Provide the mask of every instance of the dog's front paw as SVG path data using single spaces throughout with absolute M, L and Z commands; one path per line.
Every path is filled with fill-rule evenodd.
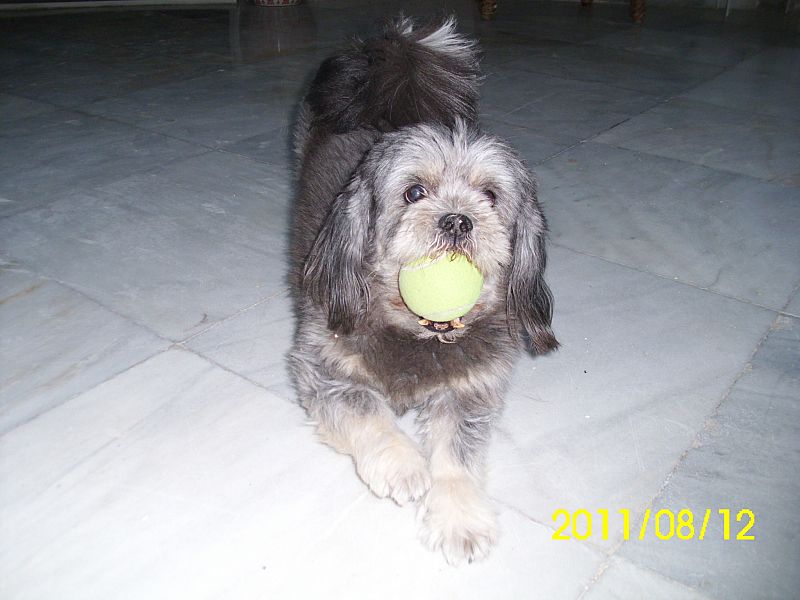
M 466 477 L 456 477 L 447 479 L 435 480 L 421 508 L 422 526 L 421 537 L 426 546 L 435 551 L 441 549 L 448 563 L 455 565 L 485 558 L 496 541 L 497 536 L 496 517 L 485 494 L 473 481 Z
M 431 484 L 426 460 L 413 442 L 398 432 L 390 441 L 375 445 L 356 457 L 356 467 L 359 476 L 379 498 L 390 497 L 399 505 L 418 500 L 425 495 Z

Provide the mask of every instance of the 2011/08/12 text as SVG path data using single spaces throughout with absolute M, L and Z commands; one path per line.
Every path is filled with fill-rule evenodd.
M 650 532 L 663 541 L 675 537 L 681 540 L 705 539 L 709 523 L 713 517 L 722 519 L 722 540 L 732 540 L 732 511 L 726 507 L 714 511 L 710 508 L 705 509 L 701 523 L 697 524 L 692 510 L 685 508 L 677 512 L 667 509 L 662 509 L 654 512 L 649 508 L 644 511 L 638 530 L 638 539 L 643 540 Z M 557 528 L 552 537 L 553 540 L 588 540 L 595 532 L 593 525 L 593 514 L 585 509 L 578 509 L 571 512 L 564 509 L 557 509 L 551 517 Z M 755 533 L 748 533 L 755 523 L 755 516 L 752 510 L 744 508 L 735 513 L 736 530 L 734 539 L 738 541 L 755 541 Z M 631 509 L 620 509 L 616 512 L 621 516 L 623 540 L 631 540 Z M 596 514 L 600 519 L 600 535 L 603 540 L 609 540 L 609 519 L 610 511 L 606 509 L 597 509 Z

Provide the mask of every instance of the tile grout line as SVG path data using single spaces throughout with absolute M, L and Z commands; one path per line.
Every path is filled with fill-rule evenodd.
M 556 531 L 555 527 L 543 522 L 536 518 L 530 515 L 522 509 L 508 502 L 494 496 L 490 496 L 492 501 L 502 506 L 526 520 L 547 530 L 552 532 Z M 577 540 L 576 538 L 575 542 L 591 550 L 600 554 L 605 555 L 609 550 L 599 545 L 594 544 L 589 540 Z
M 726 170 L 716 166 L 709 165 L 680 158 L 658 154 L 643 150 L 635 149 L 615 143 L 603 141 L 599 141 L 595 139 L 603 134 L 608 132 L 617 127 L 624 124 L 631 119 L 640 116 L 644 113 L 640 113 L 622 121 L 616 124 L 612 128 L 602 131 L 580 143 L 589 142 L 600 145 L 667 161 L 673 161 L 685 165 L 708 170 L 721 175 L 739 177 L 780 187 L 789 190 L 793 190 L 798 189 L 798 186 L 785 183 L 780 179 L 776 178 L 769 179 L 740 171 Z M 716 108 L 726 108 L 715 105 L 708 104 L 709 107 Z M 651 110 L 659 107 L 655 106 L 646 110 Z M 662 105 L 674 99 L 663 102 Z M 742 113 L 751 115 L 756 113 Z M 691 102 L 697 102 L 692 99 Z
M 152 173 L 178 162 L 200 157 L 213 153 L 216 149 L 193 142 L 149 130 L 127 123 L 113 119 L 96 115 L 79 110 L 67 109 L 73 112 L 87 117 L 101 119 L 117 125 L 122 125 L 138 131 L 187 144 L 196 146 L 196 150 L 185 155 L 172 158 L 155 166 L 131 170 L 118 179 L 83 188 L 70 190 L 69 194 L 77 194 L 94 191 L 100 191 L 105 187 L 119 182 L 134 176 L 146 175 Z M 0 222 L 9 219 L 38 210 L 43 210 L 64 199 L 63 195 L 43 203 L 21 209 L 17 211 L 4 214 L 0 214 Z
M 86 105 L 77 105 L 73 107 L 63 106 L 47 103 L 54 107 L 56 112 L 70 111 L 92 119 L 96 119 L 124 126 L 142 132 L 191 145 L 196 146 L 200 152 L 183 157 L 179 157 L 171 160 L 165 164 L 214 152 L 221 152 L 245 158 L 258 163 L 273 166 L 275 164 L 259 160 L 251 156 L 229 150 L 231 146 L 248 138 L 221 145 L 214 145 L 164 132 L 160 130 L 149 128 L 141 124 L 129 122 L 113 116 L 105 115 L 88 111 Z M 286 127 L 290 136 L 294 123 L 288 123 L 274 127 L 262 132 L 256 135 L 264 135 L 272 133 Z M 144 171 L 133 171 L 125 177 L 153 170 L 148 169 Z M 109 99 L 121 98 L 125 95 L 112 97 Z M 153 169 L 161 168 L 165 165 L 161 165 Z M 32 119 L 38 116 L 26 117 Z
M 780 315 L 798 318 L 798 316 L 791 313 L 787 312 L 788 302 L 800 286 L 799 284 L 790 292 L 788 299 L 782 308 L 778 309 L 770 307 L 731 295 L 684 281 L 676 277 L 672 277 L 654 272 L 628 264 L 612 260 L 605 257 L 588 252 L 576 249 L 562 243 L 549 240 L 548 242 L 550 246 L 555 247 L 584 256 L 602 261 L 609 264 L 627 269 L 642 274 L 652 276 L 673 283 L 688 287 L 698 291 L 709 293 L 723 298 L 764 310 Z
M 780 180 L 763 178 L 736 171 L 726 170 L 696 162 L 672 157 L 668 157 L 641 150 L 634 150 L 618 144 L 599 141 L 594 141 L 600 136 L 652 110 L 663 107 L 675 100 L 681 99 L 711 108 L 724 110 L 741 115 L 765 117 L 778 120 L 781 118 L 755 110 L 749 111 L 716 104 L 709 102 L 687 98 L 686 95 L 696 89 L 732 71 L 748 60 L 763 53 L 767 47 L 762 47 L 757 52 L 730 65 L 723 67 L 717 74 L 710 78 L 690 85 L 681 91 L 664 97 L 652 106 L 626 118 L 608 128 L 588 137 L 584 142 L 592 141 L 596 143 L 649 156 L 653 156 L 679 162 L 684 164 L 697 166 L 728 175 L 732 174 L 789 188 L 794 187 L 782 183 Z
M 713 78 L 693 85 L 678 93 L 660 98 L 651 94 L 648 95 L 657 99 L 654 104 L 634 114 L 629 115 L 612 125 L 575 142 L 531 164 L 534 167 L 540 166 L 553 159 L 583 144 L 588 142 L 639 154 L 701 168 L 728 176 L 733 175 L 790 189 L 796 187 L 784 183 L 778 179 L 767 179 L 738 171 L 728 170 L 680 158 L 665 156 L 642 150 L 638 150 L 617 144 L 603 141 L 598 141 L 597 138 L 636 118 L 649 112 L 660 108 L 678 99 L 683 95 L 734 68 L 737 64 L 723 71 Z M 499 116 L 486 116 L 487 119 L 511 126 L 518 127 L 536 133 L 535 129 L 503 119 L 507 115 L 518 111 L 536 101 L 532 100 L 516 108 L 508 111 Z M 726 110 L 744 115 L 765 117 L 779 119 L 773 115 L 769 115 L 752 111 L 745 111 L 692 99 L 685 100 L 707 106 L 711 108 Z M 565 81 L 569 81 L 587 83 L 581 80 L 561 78 Z
M 77 107 L 95 103 L 118 99 L 166 85 L 186 83 L 194 79 L 205 77 L 215 72 L 230 70 L 239 65 L 233 65 L 220 63 L 219 65 L 211 65 L 210 71 L 179 76 L 163 81 L 144 85 L 120 94 L 104 96 L 74 105 L 54 102 L 50 100 L 41 100 L 16 90 L 11 95 L 38 102 L 43 102 L 62 110 L 78 110 Z M 187 67 L 201 67 L 210 64 L 198 59 L 187 61 L 174 58 L 175 63 Z M 101 65 L 118 70 L 117 66 L 112 62 L 101 58 L 97 60 Z M 79 38 L 62 37 L 62 41 L 81 43 Z M 90 42 L 115 49 L 115 44 L 108 45 L 104 43 Z M 210 54 L 220 57 L 221 56 L 211 52 Z
M 568 81 L 592 84 L 605 86 L 620 91 L 631 93 L 637 93 L 661 99 L 660 102 L 664 102 L 667 99 L 673 98 L 709 81 L 719 76 L 729 69 L 715 65 L 709 65 L 702 63 L 694 63 L 706 66 L 716 66 L 718 72 L 712 77 L 697 83 L 692 83 L 687 87 L 680 91 L 670 92 L 663 94 L 653 93 L 630 87 L 625 87 L 602 80 L 571 77 L 566 77 L 554 76 L 548 72 L 535 69 L 518 68 L 517 70 L 527 73 L 552 77 Z M 629 52 L 627 53 L 639 56 L 643 56 L 641 53 Z M 645 58 L 649 58 L 649 55 L 644 55 Z M 582 46 L 579 44 L 574 47 Z M 508 64 L 504 64 L 503 66 L 508 66 Z
M 65 107 L 64 110 L 69 110 L 90 118 L 94 118 L 129 127 L 136 130 L 154 135 L 197 146 L 206 150 L 206 152 L 216 150 L 217 147 L 208 145 L 198 141 L 186 139 L 172 134 L 168 134 L 161 131 L 148 128 L 136 123 L 132 123 L 115 117 L 89 112 L 87 109 L 89 105 L 78 105 L 74 107 Z M 124 98 L 125 95 L 110 98 L 108 99 Z
M 196 154 L 192 154 L 174 159 L 170 162 L 184 158 L 190 158 L 216 151 L 224 152 L 243 157 L 262 164 L 269 164 L 246 155 L 227 150 L 228 146 L 234 144 L 213 145 L 167 133 L 157 129 L 152 129 L 137 123 L 132 123 L 113 116 L 90 112 L 87 107 L 95 102 L 85 103 L 73 106 L 61 105 L 16 94 L 17 97 L 46 104 L 54 108 L 54 112 L 72 112 L 89 118 L 96 119 L 123 126 L 145 133 L 195 146 L 201 151 Z M 262 131 L 259 135 L 271 133 L 285 127 L 292 129 L 293 122 Z M 129 94 L 123 94 L 102 99 L 103 101 L 123 98 Z M 151 168 L 144 171 L 134 171 L 125 176 L 149 172 Z M 35 119 L 40 115 L 33 115 L 24 119 Z
M 581 600 L 589 590 L 589 586 L 593 585 L 599 581 L 610 566 L 612 558 L 623 561 L 637 569 L 643 570 L 665 581 L 682 587 L 693 592 L 700 593 L 699 591 L 683 583 L 653 569 L 633 563 L 623 557 L 615 557 L 614 554 L 622 542 L 618 542 L 610 548 L 605 548 L 586 540 L 575 540 L 576 544 L 598 553 L 602 556 L 601 563 L 589 582 L 584 584 L 584 588 L 575 600 Z M 533 517 L 520 508 L 491 495 L 493 502 L 520 516 L 524 519 L 549 531 L 556 531 L 553 527 Z
M 675 60 L 692 63 L 696 65 L 703 65 L 715 67 L 726 70 L 738 65 L 747 60 L 761 53 L 767 47 L 758 45 L 758 49 L 738 60 L 735 65 L 704 62 L 691 59 L 685 60 L 666 54 L 661 54 L 646 50 L 636 50 L 624 47 L 612 46 L 605 45 L 600 42 L 605 38 L 616 35 L 625 31 L 624 29 L 616 32 L 605 33 L 578 43 L 578 45 L 625 51 L 648 57 L 656 57 Z M 718 37 L 695 32 L 684 34 L 694 38 L 701 38 L 709 41 L 713 40 L 717 41 Z M 668 34 L 681 33 L 680 31 L 672 31 L 653 28 L 650 30 Z M 634 30 L 636 28 L 632 27 L 626 31 Z
M 602 85 L 627 92 L 635 91 L 654 100 L 652 105 L 626 117 L 608 127 L 579 140 L 570 146 L 571 148 L 586 142 L 590 141 L 628 121 L 669 102 L 678 96 L 672 95 L 663 97 L 653 94 L 620 88 L 616 88 L 602 82 L 589 82 L 577 79 L 571 78 L 554 77 L 543 73 L 536 73 L 562 80 L 567 82 Z M 524 128 L 534 133 L 539 133 L 535 130 L 527 126 L 505 120 L 504 117 L 511 114 L 519 111 L 531 104 L 538 102 L 535 98 L 513 109 L 506 111 L 501 116 L 486 116 L 487 119 L 498 121 L 506 125 Z M 537 165 L 553 157 L 551 156 L 536 163 Z M 563 151 L 559 151 L 552 156 L 556 156 Z
M 790 294 L 788 299 L 783 308 L 780 312 L 781 315 L 797 319 L 800 319 L 800 313 L 796 314 L 789 311 L 789 306 L 794 299 L 800 294 L 800 283 L 798 283 Z
M 778 186 L 787 189 L 797 189 L 798 186 L 784 183 L 779 177 L 767 178 L 734 170 L 723 169 L 719 167 L 672 156 L 654 153 L 646 150 L 636 149 L 616 143 L 596 140 L 600 136 L 626 123 L 632 119 L 641 116 L 645 113 L 662 107 L 675 100 L 679 100 L 705 106 L 715 110 L 719 109 L 737 113 L 742 116 L 770 118 L 780 122 L 781 118 L 774 115 L 767 115 L 763 113 L 744 111 L 689 98 L 682 98 L 678 96 L 673 96 L 637 114 L 627 118 L 583 141 L 618 149 L 660 159 L 677 162 L 682 164 L 706 169 L 724 175 L 741 177 Z
M 287 287 L 283 287 L 276 291 L 247 306 L 239 309 L 235 312 L 211 324 L 206 328 L 193 334 L 188 337 L 178 341 L 174 341 L 174 345 L 185 346 L 192 340 L 206 333 L 215 329 L 225 323 L 259 306 L 286 294 L 291 290 Z
M 245 154 L 241 152 L 237 152 L 231 149 L 236 142 L 224 146 L 216 147 L 213 151 L 248 160 L 259 165 L 277 168 L 281 168 L 290 172 L 292 176 L 288 184 L 292 185 L 296 182 L 295 164 L 296 162 L 293 151 L 289 152 L 289 160 L 288 165 L 280 165 Z M 279 130 L 286 126 L 281 126 L 256 135 L 266 135 Z M 287 136 L 293 136 L 292 124 L 288 127 Z
M 23 267 L 17 270 L 29 275 L 51 281 L 64 287 L 124 320 L 142 329 L 173 346 L 181 345 L 215 328 L 218 324 L 222 323 L 259 305 L 276 298 L 282 294 L 287 292 L 289 288 L 284 287 L 262 298 L 256 302 L 241 309 L 230 315 L 212 323 L 207 327 L 183 339 L 173 339 L 159 332 L 155 329 L 133 317 L 105 304 L 85 291 L 64 280 L 39 272 L 34 269 Z M 8 268 L 9 265 L 0 265 L 0 268 Z
M 296 406 L 302 410 L 301 405 L 290 398 L 286 398 L 280 395 L 263 384 L 242 373 L 235 371 L 231 368 L 224 365 L 213 358 L 201 352 L 177 343 L 168 348 L 171 350 L 174 349 L 189 353 L 219 369 L 235 377 L 243 380 L 263 391 L 283 401 Z
M 676 97 L 676 95 L 670 95 L 663 97 L 653 94 L 648 94 L 644 92 L 638 92 L 638 93 L 649 96 L 655 100 L 654 104 L 634 114 L 629 115 L 614 124 L 572 144 L 534 163 L 534 166 L 538 166 L 562 154 L 587 142 L 600 143 L 604 143 L 593 141 L 599 136 L 610 131 L 623 124 L 652 110 L 668 103 Z M 501 116 L 493 119 L 507 125 L 514 125 L 514 124 L 502 119 L 506 115 L 518 111 L 534 102 L 533 99 L 519 107 L 505 113 Z M 571 78 L 555 77 L 565 81 L 583 83 L 593 83 L 603 85 L 614 88 L 614 86 L 601 82 L 587 82 L 582 80 Z M 515 125 L 526 129 L 535 133 L 535 131 L 524 125 Z
M 655 99 L 654 105 L 644 109 L 638 113 L 628 116 L 617 123 L 597 133 L 592 135 L 578 143 L 589 141 L 615 128 L 624 123 L 672 100 L 714 79 L 740 65 L 745 59 L 741 59 L 735 64 L 726 66 L 720 65 L 710 65 L 706 63 L 694 63 L 700 65 L 717 67 L 719 72 L 707 79 L 690 85 L 683 90 L 664 95 L 657 94 L 621 87 L 605 81 L 583 79 L 572 77 L 565 77 L 539 71 L 520 68 L 514 68 L 519 71 L 546 76 L 564 81 L 600 85 L 627 92 L 635 92 Z M 581 42 L 562 42 L 566 47 L 603 48 L 640 56 L 652 56 L 647 53 L 624 49 L 609 48 L 595 43 L 591 40 L 586 40 Z M 509 114 L 520 110 L 534 101 L 532 100 L 503 114 Z M 497 66 L 504 67 L 516 59 L 511 58 Z M 659 55 L 651 55 L 672 60 L 676 59 Z M 752 55 L 754 56 L 762 52 L 763 48 Z M 601 34 L 594 42 L 603 37 Z M 503 76 L 498 71 L 497 76 Z M 502 121 L 502 117 L 496 119 Z
M 111 374 L 101 380 L 86 387 L 72 394 L 61 401 L 34 415 L 14 425 L 10 428 L 4 431 L 0 432 L 0 440 L 2 440 L 6 435 L 47 415 L 52 411 L 61 407 L 71 402 L 83 394 L 88 393 L 118 377 L 171 350 L 173 346 L 167 346 L 125 367 L 121 370 Z
M 534 163 L 533 162 L 533 167 L 537 167 L 543 165 L 544 163 L 562 155 L 582 145 L 586 141 L 580 140 L 576 142 Z M 534 179 L 538 183 L 538 178 L 535 172 L 533 173 Z
M 783 315 L 779 313 L 758 341 L 745 363 L 725 390 L 719 400 L 705 419 L 700 429 L 696 431 L 689 445 L 680 456 L 667 474 L 658 490 L 644 506 L 644 510 L 651 508 L 656 500 L 662 495 L 690 452 L 698 447 L 701 435 L 708 430 L 710 421 L 718 414 L 720 409 L 741 379 L 751 370 L 752 362 L 757 353 L 763 346 L 767 338 L 775 329 L 776 324 Z M 599 580 L 611 564 L 612 560 L 625 543 L 625 539 L 621 539 L 611 549 L 603 562 L 597 570 L 591 580 L 587 583 L 583 593 L 576 600 L 581 600 Z
M 177 350 L 191 354 L 215 367 L 249 383 L 267 393 L 291 404 L 296 404 L 289 398 L 284 398 L 266 386 L 241 373 L 237 372 L 202 353 L 184 346 L 180 343 L 173 343 L 116 372 L 93 384 L 69 396 L 62 401 L 35 415 L 15 425 L 6 431 L 0 432 L 0 439 L 9 433 L 36 420 L 54 410 L 70 402 L 76 398 L 97 388 L 159 356 L 163 355 L 173 350 Z
M 120 371 L 112 373 L 99 381 L 72 394 L 58 403 L 14 426 L 10 429 L 0 434 L 0 438 L 7 433 L 48 413 L 52 410 L 69 402 L 82 394 L 90 391 L 140 365 L 168 351 L 174 345 L 174 341 L 162 335 L 148 326 L 107 306 L 87 293 L 60 279 L 41 273 L 34 269 L 26 267 L 23 263 L 17 262 L 13 264 L 0 264 L 0 273 L 4 270 L 19 273 L 54 283 L 63 287 L 93 305 L 105 310 L 121 319 L 126 323 L 151 335 L 162 342 L 165 346 L 140 360 L 124 368 Z
M 136 327 L 141 329 L 154 336 L 164 342 L 173 345 L 175 341 L 163 335 L 147 325 L 140 322 L 134 318 L 106 305 L 85 291 L 55 276 L 47 275 L 27 266 L 22 262 L 12 258 L 15 262 L 11 264 L 5 263 L 0 265 L 0 272 L 5 271 L 20 273 L 57 284 L 80 296 L 91 303 L 111 313 Z
M 127 366 L 121 370 L 111 374 L 101 380 L 82 389 L 69 396 L 62 401 L 35 415 L 15 425 L 6 431 L 0 432 L 0 439 L 9 433 L 36 420 L 54 410 L 70 402 L 83 394 L 88 393 L 157 357 L 165 354 L 173 350 L 177 350 L 191 354 L 219 369 L 246 381 L 257 388 L 283 400 L 293 403 L 291 399 L 281 397 L 269 388 L 245 375 L 223 365 L 207 355 L 187 347 L 180 342 L 173 342 L 167 346 Z M 87 296 L 90 301 L 97 303 Z
M 97 382 L 76 392 L 42 412 L 14 426 L 7 431 L 0 433 L 0 437 L 22 425 L 34 420 L 56 408 L 93 389 L 160 355 L 173 349 L 181 349 L 196 355 L 201 358 L 268 391 L 266 387 L 241 374 L 235 372 L 215 362 L 208 357 L 185 346 L 187 342 L 215 328 L 219 325 L 256 307 L 278 297 L 289 289 L 285 287 L 234 313 L 183 340 L 173 340 L 134 318 L 106 305 L 86 292 L 59 278 L 41 273 L 24 265 L 24 263 L 17 262 L 13 264 L 0 264 L 0 273 L 4 270 L 19 273 L 54 283 L 61 286 L 92 304 L 116 316 L 125 322 L 151 335 L 166 345 L 162 349 L 156 350 L 151 354 L 117 372 L 111 374 Z
M 591 141 L 623 124 L 652 110 L 663 106 L 685 95 L 695 89 L 727 73 L 732 71 L 746 61 L 764 52 L 767 47 L 760 47 L 758 51 L 741 59 L 733 65 L 706 65 L 719 67 L 719 72 L 710 78 L 694 83 L 683 89 L 664 96 L 620 87 L 608 82 L 558 76 L 534 70 L 515 69 L 524 72 L 533 73 L 572 82 L 597 84 L 628 92 L 632 91 L 652 97 L 657 101 L 653 105 L 637 113 L 630 115 L 611 126 L 596 133 L 533 164 L 539 165 L 582 143 Z M 594 142 L 617 148 L 638 152 L 645 155 L 671 159 L 686 164 L 704 167 L 725 174 L 735 174 L 779 185 L 783 185 L 780 181 L 760 178 L 734 171 L 723 170 L 718 168 L 680 159 L 662 156 L 643 151 L 634 150 L 605 142 Z M 697 100 L 690 100 L 696 103 L 745 115 L 752 115 L 769 117 L 779 119 L 779 117 L 756 111 L 747 111 Z M 503 116 L 518 111 L 535 101 L 531 100 L 516 108 L 506 112 L 501 116 L 493 119 L 509 125 L 515 125 L 504 120 Z M 589 47 L 595 46 L 602 47 L 588 40 L 583 42 L 565 42 L 566 45 Z M 637 55 L 648 54 L 629 50 L 622 50 Z M 504 67 L 515 58 L 498 65 Z M 527 129 L 526 126 L 516 125 Z
M 709 600 L 715 598 L 698 589 L 690 586 L 665 574 L 648 567 L 636 564 L 620 556 L 616 556 L 615 559 L 633 567 L 634 568 L 645 572 L 664 582 L 681 587 L 687 592 L 691 592 Z M 596 578 L 591 585 L 595 585 L 601 582 L 604 575 L 612 565 L 610 562 L 603 571 L 597 574 Z M 586 586 L 576 600 L 582 600 L 591 589 Z
M 205 156 L 216 153 L 224 154 L 249 161 L 257 165 L 278 168 L 279 165 L 244 154 L 230 150 L 227 145 L 215 147 L 150 130 L 139 126 L 110 118 L 83 112 L 75 109 L 74 112 L 90 117 L 102 119 L 116 124 L 130 127 L 138 131 L 162 137 L 191 145 L 197 146 L 197 153 L 193 152 L 183 156 L 173 158 L 162 164 L 156 166 L 133 170 L 121 178 L 74 191 L 71 193 L 80 193 L 84 191 L 100 191 L 105 187 L 125 180 L 131 177 L 145 175 L 158 172 L 165 167 L 175 163 Z M 21 209 L 18 211 L 0 215 L 0 221 L 38 210 L 45 209 L 64 198 L 56 198 L 41 204 Z M 270 133 L 282 128 L 283 126 L 268 130 L 264 134 Z M 292 179 L 290 186 L 294 183 Z

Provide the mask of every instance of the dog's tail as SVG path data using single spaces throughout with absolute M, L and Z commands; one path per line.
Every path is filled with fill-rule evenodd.
M 343 133 L 364 127 L 374 127 L 384 131 L 422 122 L 441 122 L 452 125 L 457 118 L 473 122 L 477 116 L 479 70 L 476 50 L 473 43 L 455 32 L 455 18 L 448 18 L 436 25 L 417 29 L 412 20 L 401 17 L 392 22 L 381 37 L 359 42 L 349 51 L 327 59 L 319 69 L 306 99 L 314 122 L 336 133 Z

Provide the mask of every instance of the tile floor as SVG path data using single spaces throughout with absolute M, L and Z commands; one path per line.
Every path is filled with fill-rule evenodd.
M 800 39 L 796 16 L 755 13 L 724 19 L 717 10 L 651 8 L 643 28 L 630 25 L 624 6 L 502 1 L 496 21 L 480 22 L 473 2 L 330 2 L 295 7 L 67 12 L 0 17 L 0 596 L 11 599 L 156 598 L 794 598 L 800 593 L 800 295 Z M 367 31 L 384 14 L 428 15 L 443 7 L 458 12 L 462 29 L 482 40 L 486 77 L 482 110 L 487 128 L 511 140 L 535 169 L 552 230 L 549 277 L 556 298 L 555 329 L 564 347 L 552 356 L 521 358 L 490 458 L 490 489 L 502 526 L 499 544 L 487 561 L 455 569 L 417 543 L 414 510 L 374 498 L 356 478 L 350 461 L 315 442 L 287 378 L 284 360 L 294 326 L 285 284 L 286 223 L 293 189 L 287 136 L 297 101 L 317 62 L 348 34 Z M 572 540 L 554 540 L 556 509 L 590 511 L 594 527 L 585 540 L 582 516 Z M 694 540 L 670 536 L 669 518 L 685 508 L 694 512 Z M 749 521 L 752 510 L 754 540 L 735 540 Z M 630 535 L 625 536 L 620 509 L 630 510 Z M 601 508 L 611 511 L 607 535 L 603 535 Z M 720 508 L 731 510 L 728 541 Z M 711 510 L 703 541 L 697 540 L 707 508 Z

